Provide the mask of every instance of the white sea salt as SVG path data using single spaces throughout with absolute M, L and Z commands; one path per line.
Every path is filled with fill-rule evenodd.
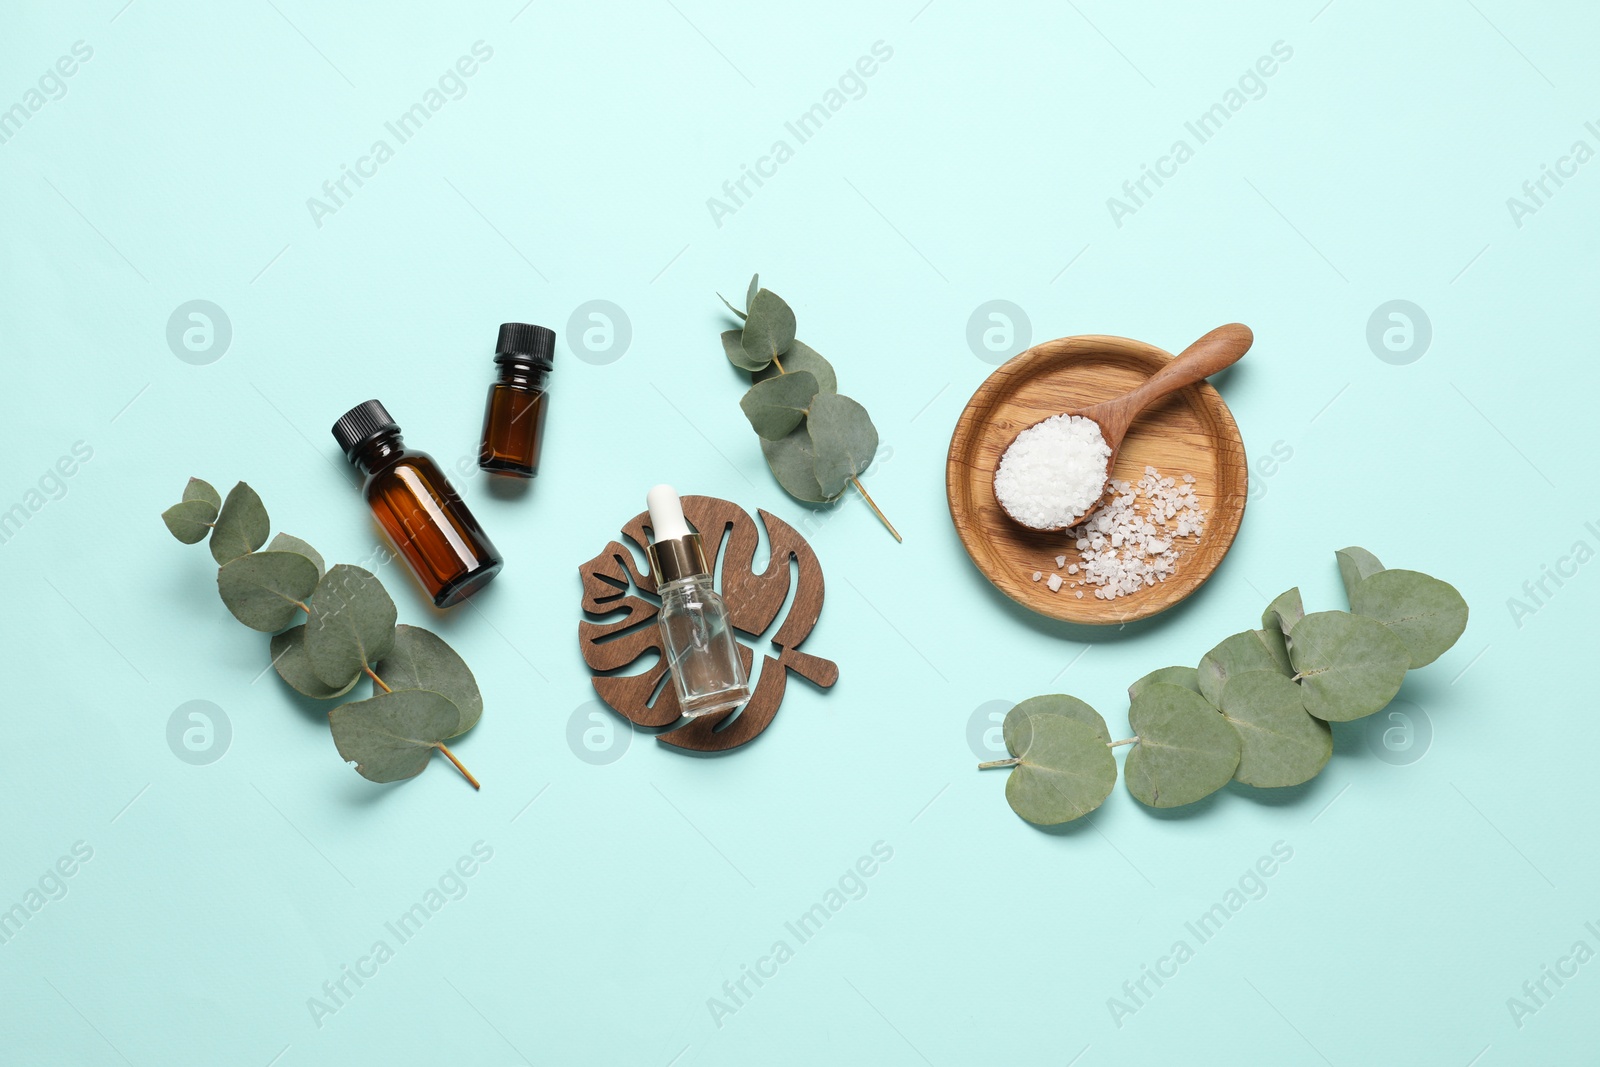
M 1154 467 L 1147 467 L 1137 483 L 1113 479 L 1111 500 L 1068 531 L 1080 559 L 1065 569 L 1079 580 L 1064 583 L 1081 600 L 1086 586 L 1097 599 L 1113 600 L 1165 581 L 1175 572 L 1186 541 L 1197 542 L 1203 533 L 1208 515 L 1198 501 L 1194 476 L 1164 477 Z M 1055 592 L 1062 586 L 1053 582 L 1050 588 Z
M 1104 487 L 1111 451 L 1095 421 L 1078 415 L 1054 415 L 1022 431 L 1002 455 L 995 477 L 995 493 L 1000 504 L 1013 519 L 1030 528 L 1044 530 L 1061 529 L 1079 522 L 1087 509 L 1095 503 Z
M 1052 573 L 1046 583 L 1051 592 L 1058 592 L 1063 584 L 1063 580 L 1059 574 Z

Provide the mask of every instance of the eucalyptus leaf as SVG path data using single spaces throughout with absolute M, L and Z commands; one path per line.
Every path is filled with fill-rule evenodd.
M 812 450 L 812 443 L 807 427 L 801 424 L 779 441 L 762 440 L 760 444 L 769 467 L 782 488 L 798 500 L 813 503 L 829 503 L 836 497 L 824 493 L 815 475 L 815 456 Z
M 1015 708 L 1008 715 L 1003 728 L 1009 751 L 1018 760 L 1006 783 L 1006 800 L 1021 818 L 1038 825 L 1053 825 L 1071 821 L 1101 806 L 1116 781 L 1116 763 L 1110 749 L 1091 725 L 1062 714 L 1025 715 Z
M 770 366 L 770 361 L 764 362 L 752 359 L 743 349 L 741 341 L 742 331 L 736 329 L 723 332 L 720 336 L 728 360 L 736 366 L 747 371 L 755 372 Z
M 1088 725 L 1104 743 L 1110 744 L 1111 738 L 1103 717 L 1092 707 L 1078 698 L 1063 694 L 1052 694 L 1033 697 L 1023 701 L 1015 706 L 1004 721 L 1003 731 L 1008 749 L 1015 753 L 1027 747 L 1026 735 L 1013 735 L 1013 729 L 1025 729 L 1029 717 L 1049 714 L 1065 716 Z
M 1210 650 L 1200 661 L 1197 674 L 1199 692 L 1215 706 L 1220 702 L 1223 685 L 1228 677 L 1254 670 L 1275 670 L 1287 676 L 1293 673 L 1288 658 L 1280 659 L 1281 641 L 1275 644 L 1263 630 L 1250 630 L 1232 635 Z
M 221 599 L 238 620 L 253 629 L 271 633 L 285 628 L 306 605 L 305 601 L 317 587 L 321 577 L 312 561 L 302 554 L 286 551 L 263 551 L 240 556 L 219 569 L 217 581 Z
M 795 340 L 796 321 L 794 313 L 786 302 L 769 290 L 759 289 L 748 305 L 748 312 L 742 335 L 742 344 L 745 354 L 758 366 L 749 369 L 756 369 L 787 353 Z
M 1197 693 L 1201 692 L 1196 668 L 1184 666 L 1172 666 L 1162 668 L 1145 675 L 1133 683 L 1128 690 L 1129 700 L 1133 700 L 1150 685 L 1157 683 L 1174 684 L 1191 690 Z
M 806 416 L 807 409 L 818 392 L 817 379 L 807 371 L 793 371 L 755 383 L 741 400 L 740 405 L 752 427 L 765 440 L 780 440 L 792 431 Z
M 1357 546 L 1351 546 L 1335 552 L 1342 581 L 1348 598 L 1352 598 L 1356 586 L 1364 579 L 1385 569 L 1376 557 L 1365 549 Z
M 781 359 L 783 370 L 779 371 L 777 361 L 754 373 L 754 379 L 759 382 L 786 373 L 805 371 L 813 374 L 818 383 L 818 392 L 833 393 L 837 391 L 837 380 L 836 373 L 830 362 L 813 349 L 796 339 L 790 350 Z
M 740 319 L 743 320 L 747 318 L 746 312 L 741 310 L 733 305 L 724 297 L 718 292 L 718 297 L 731 312 Z M 737 330 L 732 332 L 736 334 L 742 331 Z
M 753 306 L 760 288 L 759 283 L 759 274 L 754 272 L 747 288 L 746 299 L 746 308 Z
M 1285 673 L 1292 674 L 1288 667 L 1287 637 L 1291 629 L 1305 614 L 1299 588 L 1295 587 L 1279 595 L 1263 613 L 1261 621 L 1265 640 L 1273 656 Z
M 186 484 L 181 500 L 186 502 L 193 501 L 203 501 L 210 504 L 214 514 L 221 509 L 223 502 L 221 494 L 209 483 L 199 478 L 191 477 Z
M 392 690 L 419 689 L 439 693 L 453 702 L 459 710 L 460 722 L 448 736 L 456 736 L 470 730 L 481 717 L 483 702 L 478 686 L 472 673 L 460 656 L 439 635 L 420 627 L 402 624 L 395 628 L 395 647 L 373 670 Z
M 442 742 L 452 735 L 461 717 L 457 707 L 445 696 L 428 690 L 412 689 L 379 694 L 369 699 L 342 705 L 329 712 L 331 732 L 341 757 L 356 764 L 357 771 L 369 780 L 382 783 L 412 778 L 426 769 L 434 751 L 442 748 Z
M 1387 705 L 1399 691 L 1411 658 L 1405 643 L 1383 623 L 1369 617 L 1338 611 L 1325 611 L 1308 615 L 1297 624 L 1290 642 L 1290 654 L 1300 682 L 1304 706 L 1310 714 L 1326 721 L 1350 721 L 1375 713 Z
M 396 608 L 380 581 L 367 570 L 347 564 L 337 564 L 328 570 L 311 597 L 305 639 L 307 651 L 316 674 L 326 685 L 342 685 L 351 675 L 370 668 L 389 654 L 395 643 Z
M 217 515 L 217 508 L 207 501 L 198 499 L 185 500 L 166 509 L 160 516 L 167 528 L 178 541 L 187 544 L 194 544 L 206 538 Z
M 1333 744 L 1330 725 L 1306 713 L 1300 687 L 1275 671 L 1251 671 L 1229 677 L 1224 686 L 1220 711 L 1239 736 L 1242 750 L 1234 777 L 1242 783 L 1258 787 L 1284 787 L 1298 785 L 1316 776 L 1331 757 Z
M 1457 590 L 1447 583 L 1417 571 L 1394 569 L 1372 574 L 1357 583 L 1350 595 L 1351 610 L 1357 614 L 1376 619 L 1388 626 L 1407 646 L 1411 668 L 1426 666 L 1452 647 L 1465 629 L 1468 618 L 1468 606 Z
M 1130 705 L 1129 722 L 1138 739 L 1126 758 L 1124 774 L 1129 793 L 1146 806 L 1168 808 L 1194 803 L 1221 788 L 1233 778 L 1240 760 L 1241 737 L 1203 696 L 1181 686 L 1159 682 L 1148 685 Z
M 230 491 L 215 522 L 211 535 L 209 546 L 214 559 L 220 565 L 226 564 L 234 559 L 260 549 L 267 539 L 270 527 L 268 515 L 259 497 L 247 483 L 240 481 Z
M 333 699 L 344 695 L 352 689 L 361 676 L 359 670 L 352 673 L 348 680 L 341 685 L 331 687 L 316 675 L 305 649 L 305 624 L 300 624 L 272 636 L 270 646 L 273 666 L 281 678 L 295 690 L 306 696 L 318 699 Z
M 822 491 L 828 497 L 838 496 L 850 482 L 868 469 L 878 449 L 878 434 L 865 408 L 846 395 L 824 393 L 816 396 L 811 405 L 806 423 L 815 457 L 815 475 Z
M 298 553 L 311 561 L 316 568 L 319 578 L 326 572 L 325 560 L 310 544 L 296 537 L 280 532 L 274 536 L 267 546 L 266 551 L 281 551 Z

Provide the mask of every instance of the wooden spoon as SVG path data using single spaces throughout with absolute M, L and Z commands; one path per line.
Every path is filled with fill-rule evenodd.
M 1177 390 L 1203 380 L 1238 361 L 1253 344 L 1253 332 L 1243 324 L 1231 323 L 1212 330 L 1189 346 L 1139 386 L 1124 395 L 1084 408 L 1062 413 L 1071 416 L 1079 416 L 1095 422 L 1111 452 L 1106 465 L 1107 477 L 1096 500 L 1069 525 L 1047 528 L 1054 530 L 1067 529 L 1103 506 L 1111 495 L 1110 476 L 1115 467 L 1118 451 L 1132 423 L 1147 407 Z

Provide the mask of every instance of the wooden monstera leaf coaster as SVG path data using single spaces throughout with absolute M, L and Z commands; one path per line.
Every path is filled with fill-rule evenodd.
M 836 663 L 799 650 L 820 616 L 825 586 L 820 565 L 808 542 L 792 527 L 764 510 L 757 510 L 772 550 L 765 570 L 756 574 L 753 562 L 759 539 L 755 518 L 733 502 L 713 497 L 685 496 L 681 501 L 686 519 L 700 533 L 714 574 L 720 558 L 720 588 L 734 629 L 758 639 L 776 622 L 790 592 L 791 560 L 798 564 L 795 594 L 788 613 L 770 638 L 777 654 L 766 653 L 749 700 L 738 710 L 691 720 L 681 728 L 659 735 L 658 741 L 688 750 L 719 751 L 737 747 L 754 738 L 771 723 L 785 694 L 789 670 L 826 689 L 839 678 Z M 579 644 L 597 694 L 606 704 L 638 726 L 663 727 L 678 721 L 681 715 L 654 620 L 659 608 L 655 578 L 640 569 L 649 515 L 643 511 L 624 526 L 621 533 L 634 548 L 616 539 L 580 568 L 585 618 L 579 622 Z M 654 650 L 659 661 L 641 673 L 618 673 Z M 751 648 L 741 641 L 739 650 L 748 671 L 754 658 Z M 723 729 L 717 728 L 735 713 L 737 717 Z

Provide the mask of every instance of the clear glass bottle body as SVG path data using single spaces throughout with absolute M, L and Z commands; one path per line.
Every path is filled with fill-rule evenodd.
M 363 443 L 352 457 L 366 476 L 362 492 L 380 526 L 438 607 L 451 607 L 487 584 L 502 569 L 503 559 L 432 457 L 423 452 L 405 448 L 398 432 L 388 432 Z
M 715 590 L 710 575 L 699 574 L 670 582 L 658 589 L 662 601 L 658 619 L 665 653 L 681 711 L 687 717 L 697 717 L 734 708 L 749 699 L 748 676 L 721 596 Z

